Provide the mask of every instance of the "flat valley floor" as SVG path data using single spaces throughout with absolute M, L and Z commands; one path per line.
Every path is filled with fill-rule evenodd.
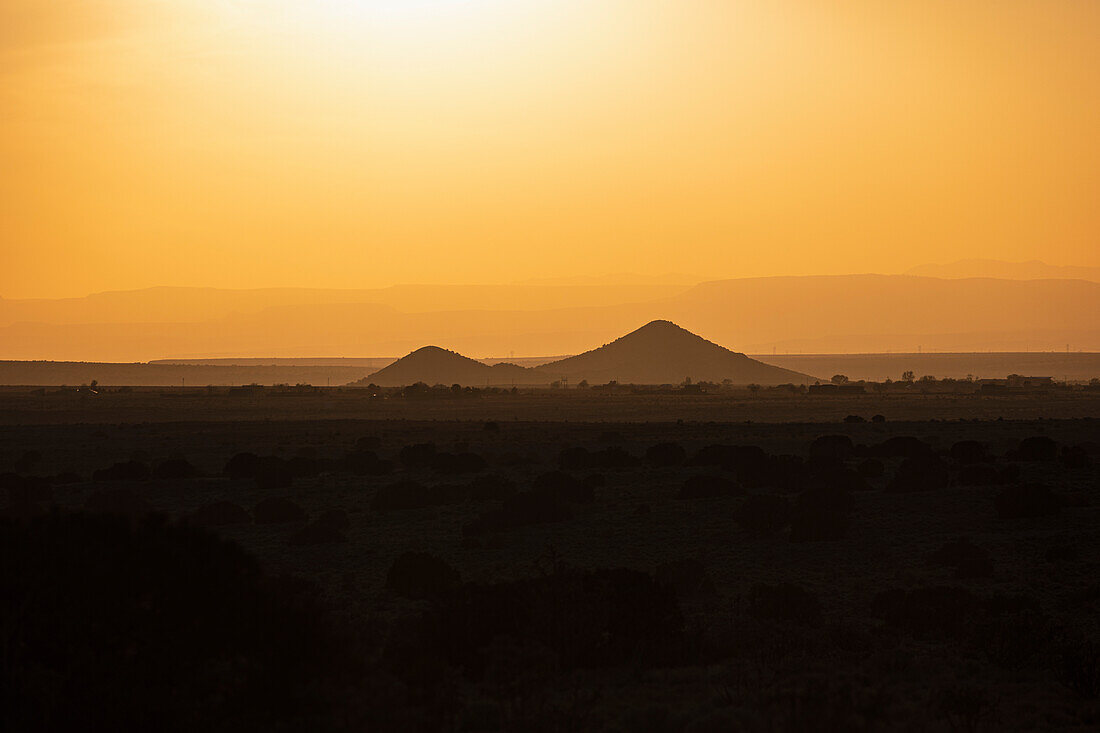
M 5 603 L 7 696 L 4 715 L 21 729 L 50 729 L 83 715 L 107 724 L 226 730 L 273 725 L 314 730 L 919 730 L 1096 729 L 1100 712 L 1100 395 L 758 397 L 543 394 L 431 401 L 369 400 L 354 392 L 234 396 L 165 390 L 49 397 L 12 388 L 0 392 L 0 470 L 7 493 L 3 569 L 24 605 Z M 257 568 L 220 581 L 226 564 L 245 563 L 221 539 L 243 548 Z M 169 624 L 176 612 L 175 593 L 186 594 L 187 623 Z M 273 578 L 307 581 L 272 591 Z M 257 588 L 246 602 L 233 599 L 241 586 Z

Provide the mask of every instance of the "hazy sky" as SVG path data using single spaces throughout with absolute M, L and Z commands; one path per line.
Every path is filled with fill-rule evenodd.
M 0 0 L 0 297 L 49 297 L 154 285 L 366 287 L 402 282 L 483 282 L 614 272 L 689 272 L 711 277 L 904 270 L 918 263 L 982 257 L 1100 266 L 1100 2 L 1087 0 L 64 0 Z

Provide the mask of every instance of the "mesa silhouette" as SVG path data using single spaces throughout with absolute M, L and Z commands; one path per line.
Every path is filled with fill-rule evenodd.
M 816 381 L 813 376 L 769 365 L 720 346 L 665 320 L 655 320 L 615 341 L 584 353 L 532 368 L 505 363 L 490 366 L 452 351 L 433 346 L 423 347 L 357 382 L 382 386 L 400 386 L 423 382 L 428 384 L 497 385 L 528 385 L 547 384 L 564 379 L 577 383 L 583 380 L 595 384 L 613 381 L 640 384 L 675 384 L 686 380 L 720 382 L 728 380 L 735 384 L 804 384 Z

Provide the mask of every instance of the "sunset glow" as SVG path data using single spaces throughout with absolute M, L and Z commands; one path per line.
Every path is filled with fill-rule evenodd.
M 1100 265 L 1100 177 L 1100 4 L 1078 0 L 902 3 L 516 0 L 184 0 L 6 0 L 0 4 L 0 243 L 0 295 L 6 298 L 76 296 L 104 290 L 160 285 L 370 287 L 412 282 L 480 283 L 630 271 L 645 275 L 685 272 L 719 277 L 901 271 L 918 264 L 974 257 Z

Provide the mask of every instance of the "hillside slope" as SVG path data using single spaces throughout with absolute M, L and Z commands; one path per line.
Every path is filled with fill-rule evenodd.
M 538 369 L 548 374 L 564 376 L 575 382 L 584 379 L 592 383 L 603 383 L 613 380 L 626 383 L 655 384 L 679 383 L 686 379 L 720 382 L 727 379 L 736 384 L 751 384 L 772 385 L 788 383 L 802 384 L 815 382 L 813 377 L 793 371 L 765 364 L 706 340 L 668 321 L 656 320 L 606 345 L 579 355 L 543 365 Z

